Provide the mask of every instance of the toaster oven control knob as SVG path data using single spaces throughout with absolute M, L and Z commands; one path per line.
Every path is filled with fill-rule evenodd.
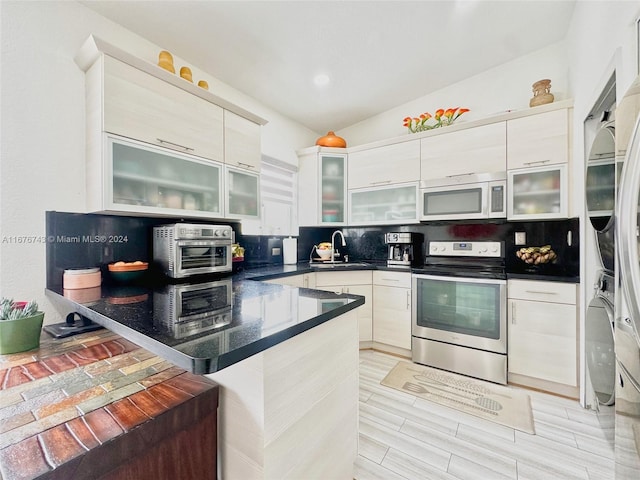
M 221 231 L 221 236 L 226 237 L 230 236 L 229 235 L 229 231 L 227 230 L 221 230 L 220 233 Z

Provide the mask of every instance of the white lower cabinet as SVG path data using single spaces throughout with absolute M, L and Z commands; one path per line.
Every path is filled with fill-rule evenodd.
M 508 364 L 509 382 L 522 384 L 563 394 L 575 395 L 578 386 L 577 285 L 569 283 L 517 280 L 508 280 Z
M 408 350 L 411 350 L 411 272 L 373 271 L 373 341 Z
M 372 342 L 372 270 L 362 270 L 360 271 L 322 272 L 315 272 L 316 289 L 323 290 L 360 295 L 365 297 L 365 304 L 356 309 L 360 333 L 359 338 L 360 342 Z

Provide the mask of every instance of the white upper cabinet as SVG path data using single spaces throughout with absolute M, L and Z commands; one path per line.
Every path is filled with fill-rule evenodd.
M 229 111 L 224 111 L 224 161 L 226 164 L 250 170 L 256 171 L 260 171 L 261 155 L 261 126 L 234 113 Z
M 421 138 L 421 155 L 420 180 L 430 180 L 463 175 L 502 172 L 506 171 L 506 128 L 505 121 Z
M 345 225 L 347 220 L 347 156 L 345 149 L 312 147 L 303 153 L 299 151 L 298 190 L 298 217 L 300 226 Z
M 191 155 L 104 133 L 105 155 L 90 155 L 87 159 L 87 205 L 90 211 L 125 212 L 151 214 L 175 215 L 197 217 L 223 217 L 222 189 L 222 164 Z
M 88 208 L 92 210 L 220 218 L 226 211 L 230 218 L 257 219 L 259 214 L 260 125 L 267 124 L 265 120 L 150 62 L 136 57 L 91 35 L 74 58 L 76 64 L 85 72 Z M 230 168 L 241 167 L 244 171 L 222 170 L 225 160 Z
M 223 112 L 222 108 L 165 82 L 151 75 L 104 54 L 103 58 L 104 94 L 104 131 L 217 161 L 223 162 Z M 98 69 L 102 66 L 97 62 L 91 69 Z
M 350 151 L 348 165 L 348 189 L 381 186 L 400 183 L 413 182 L 419 178 L 420 172 L 420 144 L 418 140 L 409 141 L 357 151 Z
M 514 119 L 507 121 L 507 166 L 509 170 L 532 167 L 539 167 L 556 164 L 567 163 L 570 158 L 570 123 L 571 109 L 564 108 Z
M 226 209 L 224 218 L 250 219 L 257 220 L 260 216 L 260 188 L 259 173 L 238 169 L 225 165 L 225 172 L 226 200 L 225 205 Z

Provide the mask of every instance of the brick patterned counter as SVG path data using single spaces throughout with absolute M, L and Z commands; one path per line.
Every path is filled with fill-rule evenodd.
M 101 330 L 59 340 L 43 334 L 40 348 L 27 352 L 0 356 L 0 479 L 5 480 L 41 478 L 80 479 L 161 479 L 216 478 L 216 442 L 218 386 L 207 378 L 191 374 L 108 330 Z

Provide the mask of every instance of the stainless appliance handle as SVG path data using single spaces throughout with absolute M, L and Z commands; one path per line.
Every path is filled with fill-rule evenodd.
M 623 167 L 619 192 L 619 220 L 615 221 L 616 235 L 619 240 L 620 261 L 618 266 L 620 271 L 619 276 L 622 284 L 623 298 L 629 310 L 628 315 L 631 319 L 637 319 L 632 326 L 637 340 L 639 332 L 640 312 L 637 296 L 640 292 L 640 274 L 638 254 L 638 202 L 640 191 L 640 115 L 637 119 Z
M 481 284 L 506 285 L 506 280 L 498 279 L 482 279 L 463 277 L 453 277 L 436 275 L 422 274 L 413 274 L 412 276 L 416 279 L 427 279 L 443 281 L 450 282 L 455 282 L 474 283 Z

